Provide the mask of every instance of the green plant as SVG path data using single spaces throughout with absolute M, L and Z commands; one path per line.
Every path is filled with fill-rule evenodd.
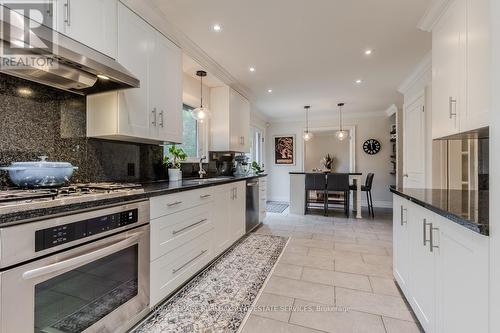
M 264 172 L 264 171 L 260 165 L 256 162 L 254 162 L 256 161 L 252 162 L 252 168 L 255 173 L 259 174 Z
M 164 157 L 163 163 L 167 168 L 176 169 L 180 169 L 181 165 L 181 162 L 186 160 L 187 159 L 187 155 L 182 148 L 177 148 L 176 145 L 171 145 L 173 146 L 169 147 L 169 152 L 170 156 L 166 155 Z

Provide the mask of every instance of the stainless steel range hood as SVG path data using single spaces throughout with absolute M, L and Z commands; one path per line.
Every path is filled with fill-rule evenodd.
M 30 30 L 30 38 L 26 38 L 26 33 L 24 27 L 29 19 L 19 14 L 9 15 L 4 13 L 0 18 L 0 24 L 4 28 L 0 37 L 1 47 L 14 53 L 17 48 L 23 54 L 12 56 L 3 51 L 0 55 L 0 72 L 68 91 L 84 95 L 116 90 L 139 87 L 141 82 L 125 68 L 113 59 L 48 27 L 38 25 L 35 36 Z M 0 10 L 11 12 L 10 9 L 0 5 Z M 5 22 L 5 17 L 21 22 Z M 12 49 L 13 44 L 16 49 Z M 28 39 L 29 43 L 24 42 Z

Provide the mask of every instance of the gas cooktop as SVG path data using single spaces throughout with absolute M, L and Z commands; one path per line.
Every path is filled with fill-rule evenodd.
M 57 188 L 44 188 L 32 189 L 6 188 L 0 189 L 0 213 L 5 213 L 9 211 L 41 208 L 64 204 L 77 203 L 102 199 L 119 196 L 143 193 L 142 185 L 131 183 L 115 183 L 107 182 L 105 183 L 79 183 Z

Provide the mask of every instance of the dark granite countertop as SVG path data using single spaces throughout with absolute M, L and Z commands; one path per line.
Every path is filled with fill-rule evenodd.
M 312 172 L 289 172 L 289 174 L 312 174 L 323 173 L 327 174 L 332 172 L 323 171 L 321 172 L 314 172 L 310 171 Z M 355 172 L 350 172 L 347 174 L 352 175 L 357 175 L 361 176 L 362 174 L 363 173 Z
M 220 177 L 213 181 L 207 181 L 201 182 L 197 179 L 187 179 L 177 182 L 162 181 L 143 184 L 144 193 L 135 193 L 109 197 L 102 196 L 95 200 L 67 204 L 62 200 L 55 200 L 52 202 L 46 202 L 47 207 L 25 208 L 16 210 L 16 207 L 9 207 L 9 209 L 0 208 L 0 227 L 5 227 L 68 214 L 97 208 L 104 206 L 115 205 L 132 201 L 146 200 L 151 197 L 158 196 L 225 184 L 256 178 L 264 177 L 268 175 L 265 174 L 240 177 Z
M 429 210 L 471 230 L 484 235 L 489 235 L 489 191 L 446 190 L 434 189 L 414 189 L 390 187 L 391 192 L 396 194 Z

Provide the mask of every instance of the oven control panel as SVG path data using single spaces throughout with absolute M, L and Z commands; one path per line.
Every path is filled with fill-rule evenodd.
M 138 208 L 126 211 L 85 220 L 35 231 L 35 251 L 37 252 L 76 240 L 92 236 L 128 225 L 138 221 Z

